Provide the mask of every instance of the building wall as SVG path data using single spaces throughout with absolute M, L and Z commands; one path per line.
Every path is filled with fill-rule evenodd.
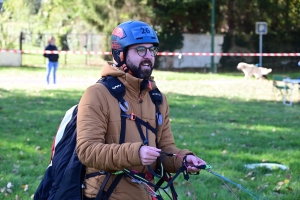
M 206 68 L 210 67 L 211 60 L 211 56 L 188 56 L 159 56 L 160 63 L 160 67 L 165 69 L 178 68 Z M 211 53 L 211 36 L 204 34 L 183 34 L 184 38 L 183 45 L 182 49 L 174 51 L 176 52 L 195 53 L 199 52 L 204 53 Z M 214 53 L 222 53 L 221 45 L 223 44 L 223 40 L 224 36 L 222 35 L 215 35 L 214 42 Z M 219 64 L 221 56 L 214 56 L 214 64 Z
M 5 52 L 1 52 L 0 55 L 0 66 L 21 66 L 22 62 L 22 58 L 21 53 L 13 53 Z

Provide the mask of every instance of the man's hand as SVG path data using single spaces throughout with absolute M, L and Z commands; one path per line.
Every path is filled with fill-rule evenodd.
M 142 146 L 139 151 L 139 155 L 143 166 L 144 165 L 146 166 L 151 164 L 156 161 L 157 157 L 161 156 L 160 155 L 160 153 L 159 153 L 161 150 L 154 147 L 148 146 Z
M 185 160 L 186 160 L 188 166 L 187 168 L 188 172 L 192 173 L 196 173 L 197 172 L 201 170 L 195 167 L 192 166 L 195 166 L 206 165 L 206 162 L 196 156 L 192 155 L 187 155 Z

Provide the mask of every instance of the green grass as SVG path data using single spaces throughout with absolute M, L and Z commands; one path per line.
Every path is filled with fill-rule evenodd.
M 267 199 L 300 199 L 300 153 L 299 148 L 300 144 L 299 135 L 300 104 L 296 103 L 291 107 L 283 105 L 279 97 L 272 93 L 272 81 L 258 81 L 254 80 L 244 81 L 242 73 L 224 74 L 210 74 L 174 72 L 164 72 L 155 70 L 153 74 L 161 91 L 166 93 L 171 109 L 171 120 L 172 130 L 178 147 L 190 149 L 212 166 L 213 171 L 226 177 L 247 189 Z M 42 178 L 49 161 L 52 141 L 58 126 L 67 109 L 77 103 L 85 89 L 99 78 L 101 67 L 81 67 L 73 68 L 64 66 L 58 69 L 58 87 L 54 89 L 45 89 L 44 81 L 45 69 L 41 67 L 0 67 L 0 132 L 1 136 L 0 145 L 0 199 L 31 199 Z M 219 178 L 205 171 L 201 171 L 200 176 L 190 176 L 189 184 L 181 177 L 177 179 L 175 183 L 180 199 L 193 199 L 194 194 L 199 199 L 236 199 L 227 186 L 234 192 L 238 199 L 252 199 L 248 194 L 229 183 L 224 184 Z M 264 168 L 248 169 L 243 166 L 247 164 L 263 162 L 282 163 L 290 168 L 286 170 L 275 169 L 271 170 Z M 9 192 L 5 188 L 10 181 L 13 186 Z M 29 190 L 23 190 L 27 184 Z

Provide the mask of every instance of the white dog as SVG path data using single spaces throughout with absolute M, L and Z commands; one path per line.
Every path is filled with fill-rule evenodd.
M 243 72 L 245 75 L 244 79 L 247 79 L 252 77 L 253 76 L 257 79 L 263 79 L 263 77 L 266 78 L 266 74 L 267 75 L 273 70 L 269 68 L 259 67 L 258 67 L 252 64 L 248 64 L 243 62 L 241 62 L 237 65 L 237 69 L 243 71 Z

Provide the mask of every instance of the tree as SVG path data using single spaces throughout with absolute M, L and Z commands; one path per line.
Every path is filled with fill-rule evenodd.
M 248 49 L 252 52 L 258 52 L 258 38 L 259 38 L 255 32 L 255 23 L 258 21 L 264 21 L 268 23 L 268 34 L 264 36 L 264 41 L 263 52 L 299 52 L 300 41 L 298 36 L 300 33 L 299 17 L 300 19 L 300 1 L 292 0 L 266 0 L 262 1 L 258 0 L 251 0 L 246 2 L 235 0 L 225 0 L 223 6 L 223 11 L 222 13 L 228 27 L 223 46 L 223 52 L 228 52 L 234 45 L 244 47 Z M 270 63 L 275 59 L 271 57 L 266 57 L 264 60 Z M 277 58 L 276 62 L 280 65 L 280 59 L 286 60 L 287 58 Z M 228 57 L 223 57 L 222 61 L 229 59 Z M 272 62 L 272 67 L 276 66 Z M 223 65 L 227 65 L 225 61 Z M 230 65 L 234 66 L 236 63 Z
M 37 14 L 39 11 L 41 4 L 41 0 L 25 0 L 24 3 L 27 4 L 27 5 L 29 9 L 31 14 Z
M 0 48 L 13 49 L 16 45 L 15 41 L 18 41 L 20 29 L 25 25 L 21 23 L 17 28 L 15 28 L 15 24 L 16 24 L 20 21 L 25 21 L 26 17 L 28 20 L 29 12 L 30 14 L 30 9 L 26 3 L 22 0 L 10 0 L 8 1 L 4 1 L 0 13 Z
M 160 42 L 160 50 L 165 51 L 173 51 L 182 48 L 183 42 L 183 37 L 182 33 L 205 33 L 209 32 L 210 28 L 210 23 L 204 23 L 202 22 L 210 20 L 210 3 L 205 0 L 193 0 L 195 1 L 187 0 L 180 1 L 178 0 L 163 0 L 165 1 L 157 0 L 152 0 L 148 5 L 152 7 L 154 17 L 152 21 L 155 27 L 159 27 L 158 31 Z
M 105 45 L 103 48 L 106 50 L 110 50 L 110 43 L 108 42 L 112 31 L 118 24 L 128 20 L 140 20 L 149 21 L 149 9 L 146 5 L 146 0 L 105 0 L 107 1 L 101 0 L 81 0 L 82 7 L 81 7 L 80 11 L 82 18 L 99 32 L 103 33 L 107 36 Z

